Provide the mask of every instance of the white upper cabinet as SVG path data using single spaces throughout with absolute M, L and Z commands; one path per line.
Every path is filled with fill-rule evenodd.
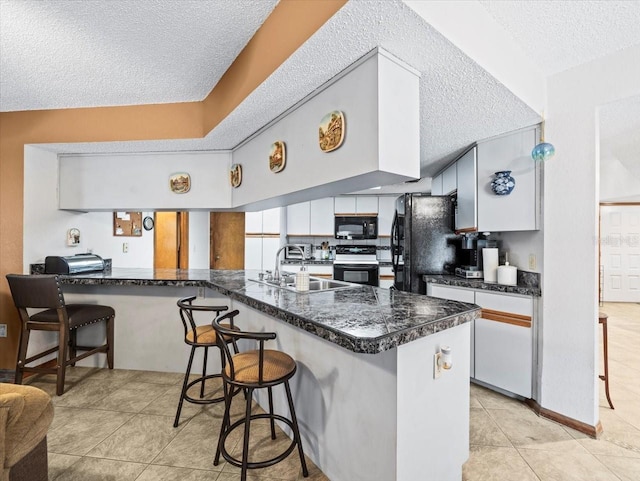
M 359 214 L 377 214 L 379 206 L 378 205 L 378 196 L 356 196 L 356 208 L 355 212 Z
M 336 197 L 335 196 L 334 211 L 335 214 L 352 214 L 356 212 L 356 196 L 340 196 Z
M 305 236 L 310 234 L 310 202 L 304 202 L 295 204 L 287 206 L 287 235 L 292 236 Z M 331 212 L 330 217 L 333 221 L 333 216 Z
M 443 194 L 443 172 L 432 179 L 431 190 L 431 195 L 436 196 L 444 195 Z
M 456 190 L 457 186 L 457 173 L 456 164 L 454 163 L 444 170 L 442 174 L 442 194 L 446 195 L 450 194 Z
M 455 224 L 458 231 L 472 232 L 477 230 L 477 203 L 476 180 L 476 156 L 477 148 L 474 147 L 457 160 L 455 164 L 457 176 L 457 207 Z
M 245 233 L 250 234 L 260 234 L 263 232 L 262 227 L 262 211 L 255 212 L 245 212 Z
M 268 234 L 280 234 L 280 216 L 281 208 L 277 207 L 263 211 L 263 233 Z
M 378 231 L 378 236 L 390 236 L 392 223 L 395 212 L 395 202 L 397 198 L 396 196 L 379 196 Z
M 484 142 L 478 144 L 478 171 L 477 175 L 478 195 L 478 230 L 493 232 L 538 230 L 540 202 L 539 164 L 531 158 L 531 152 L 536 144 L 537 136 L 536 127 Z M 515 180 L 515 187 L 509 195 L 495 195 L 491 188 L 491 182 L 498 171 L 511 171 L 511 175 Z
M 333 197 L 311 200 L 309 213 L 310 219 L 310 234 L 313 235 L 334 236 L 334 199 Z

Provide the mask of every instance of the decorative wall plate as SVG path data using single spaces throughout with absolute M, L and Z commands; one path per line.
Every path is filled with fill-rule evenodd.
M 80 243 L 80 233 L 79 229 L 76 228 L 72 228 L 68 230 L 67 235 L 67 245 L 70 246 L 78 246 Z
M 169 182 L 171 191 L 175 193 L 181 194 L 186 193 L 190 190 L 191 185 L 191 181 L 189 173 L 177 173 L 170 176 Z
M 232 164 L 231 168 L 230 169 L 230 182 L 232 187 L 236 188 L 240 186 L 242 181 L 242 168 L 240 164 Z
M 340 147 L 344 139 L 346 125 L 343 113 L 339 111 L 333 111 L 323 117 L 320 123 L 319 130 L 319 145 L 322 151 L 329 152 L 334 150 Z
M 286 160 L 286 147 L 284 141 L 275 141 L 271 146 L 269 158 L 269 167 L 272 173 L 276 173 L 280 172 L 285 168 Z

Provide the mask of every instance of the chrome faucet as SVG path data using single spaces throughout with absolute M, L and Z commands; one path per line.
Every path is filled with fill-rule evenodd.
M 301 254 L 301 265 L 303 266 L 305 265 L 304 260 L 304 253 L 303 249 L 296 245 L 290 244 L 285 244 L 277 251 L 275 259 L 275 268 L 273 274 L 273 280 L 275 283 L 279 283 L 280 279 L 279 259 L 280 253 L 288 247 L 294 248 L 299 250 Z

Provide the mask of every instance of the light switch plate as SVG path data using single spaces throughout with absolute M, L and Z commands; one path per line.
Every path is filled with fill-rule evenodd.
M 7 324 L 0 324 L 0 338 L 6 338 L 7 336 Z

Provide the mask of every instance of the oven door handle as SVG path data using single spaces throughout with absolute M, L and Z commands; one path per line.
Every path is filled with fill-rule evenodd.
M 375 270 L 379 269 L 379 265 L 365 264 L 354 265 L 352 264 L 334 264 L 333 267 L 336 268 L 346 270 Z

